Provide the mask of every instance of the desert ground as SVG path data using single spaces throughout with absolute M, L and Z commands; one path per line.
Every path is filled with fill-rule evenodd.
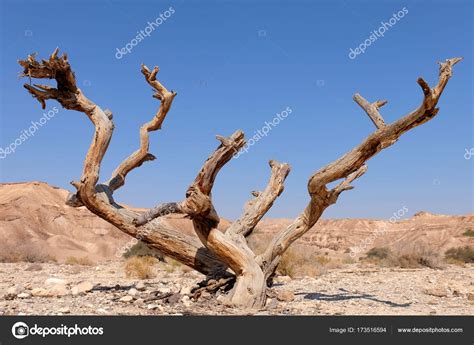
M 426 268 L 412 269 L 361 267 L 356 264 L 330 271 L 318 277 L 291 278 L 287 276 L 278 276 L 265 307 L 257 312 L 243 309 L 231 308 L 220 302 L 219 296 L 204 295 L 194 302 L 191 291 L 203 278 L 200 274 L 164 263 L 158 263 L 154 269 L 156 274 L 155 278 L 142 280 L 125 278 L 123 262 L 115 261 L 92 266 L 56 264 L 18 263 L 0 265 L 0 315 L 193 315 L 197 314 L 218 315 L 226 314 L 289 315 L 474 315 L 474 266 L 463 267 L 455 266 L 440 270 Z
M 72 208 L 63 204 L 68 191 L 39 182 L 0 184 L 0 315 L 185 315 L 200 314 L 221 315 L 225 314 L 300 315 L 474 315 L 474 268 L 472 253 L 474 226 L 474 214 L 454 216 L 437 215 L 422 211 L 409 218 L 403 204 L 389 220 L 363 219 L 323 219 L 285 254 L 264 308 L 254 311 L 225 306 L 220 290 L 214 295 L 205 292 L 197 296 L 194 289 L 205 277 L 169 259 L 162 260 L 133 254 L 134 242 L 129 237 L 83 208 Z M 289 223 L 289 219 L 263 219 L 248 242 L 258 253 L 276 232 Z M 168 217 L 162 221 L 189 234 L 194 233 L 189 220 L 178 217 Z M 454 249 L 465 248 L 449 258 L 446 253 Z M 219 226 L 223 231 L 230 222 L 224 219 Z

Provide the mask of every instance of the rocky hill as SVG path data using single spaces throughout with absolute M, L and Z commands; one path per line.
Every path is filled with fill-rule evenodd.
M 120 255 L 121 248 L 131 241 L 129 237 L 94 215 L 84 208 L 73 208 L 63 204 L 68 191 L 40 182 L 28 182 L 26 183 L 10 183 L 0 184 L 0 243 L 2 248 L 38 251 L 52 256 L 61 261 L 70 256 L 79 257 L 89 256 L 92 260 L 112 259 Z M 298 242 L 330 252 L 362 254 L 374 246 L 385 246 L 398 250 L 417 250 L 429 248 L 438 251 L 471 243 L 473 239 L 462 234 L 469 230 L 474 230 L 474 214 L 459 216 L 436 215 L 425 212 L 419 212 L 409 219 L 385 220 L 359 219 L 343 219 L 321 220 L 314 228 Z M 290 219 L 263 219 L 254 232 L 254 240 L 263 243 L 275 233 L 290 223 Z M 171 226 L 189 234 L 194 235 L 190 221 L 181 217 L 171 217 L 165 220 Z M 228 220 L 222 219 L 220 229 L 224 229 L 230 224 Z

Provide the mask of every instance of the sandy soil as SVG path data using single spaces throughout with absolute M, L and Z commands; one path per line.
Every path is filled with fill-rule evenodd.
M 156 265 L 156 278 L 143 280 L 125 278 L 122 261 L 112 261 L 95 266 L 52 264 L 32 264 L 26 263 L 0 264 L 0 315 L 56 315 L 60 314 L 95 315 L 170 315 L 211 314 L 336 315 L 474 315 L 474 265 L 463 267 L 451 265 L 442 270 L 423 269 L 397 269 L 348 265 L 344 268 L 332 270 L 319 277 L 294 279 L 284 276 L 278 278 L 265 308 L 257 312 L 227 307 L 211 296 L 205 296 L 197 301 L 189 300 L 190 289 L 203 278 L 200 274 L 162 264 Z

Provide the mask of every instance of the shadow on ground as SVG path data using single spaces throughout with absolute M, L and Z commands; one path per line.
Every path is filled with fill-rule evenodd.
M 412 303 L 401 303 L 403 304 L 392 302 L 393 301 L 379 299 L 369 294 L 352 294 L 348 291 L 344 289 L 340 289 L 341 293 L 334 294 L 314 293 L 297 293 L 294 295 L 304 295 L 304 299 L 324 301 L 339 301 L 355 299 L 359 299 L 370 300 L 375 302 L 382 303 L 388 305 L 392 307 L 400 307 L 404 308 L 409 307 Z

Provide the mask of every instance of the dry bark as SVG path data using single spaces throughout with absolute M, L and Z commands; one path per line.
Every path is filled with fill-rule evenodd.
M 143 65 L 141 69 L 146 81 L 154 90 L 154 97 L 160 101 L 160 106 L 152 119 L 140 128 L 140 147 L 121 162 L 107 182 L 99 183 L 100 166 L 109 144 L 113 131 L 112 112 L 101 108 L 86 97 L 78 87 L 66 55 L 58 56 L 57 48 L 48 60 L 37 61 L 33 55 L 18 62 L 24 69 L 22 76 L 40 79 L 56 79 L 56 88 L 45 85 L 23 85 L 45 108 L 45 100 L 55 99 L 65 108 L 85 113 L 96 129 L 84 162 L 84 167 L 80 180 L 71 182 L 77 191 L 68 195 L 67 204 L 73 207 L 83 206 L 129 235 L 138 239 L 180 262 L 210 277 L 215 277 L 206 288 L 212 291 L 221 288 L 226 284 L 231 284 L 232 288 L 225 297 L 230 304 L 254 308 L 262 307 L 265 302 L 267 286 L 279 264 L 281 257 L 291 244 L 314 226 L 326 208 L 335 203 L 343 191 L 352 189 L 351 183 L 367 171 L 365 163 L 376 154 L 395 143 L 403 133 L 432 119 L 438 112 L 437 103 L 452 73 L 452 66 L 459 62 L 460 58 L 450 59 L 440 65 L 439 82 L 433 89 L 422 79 L 418 80 L 424 94 L 423 102 L 417 109 L 391 124 L 387 125 L 378 111 L 387 101 L 369 102 L 356 93 L 354 99 L 370 117 L 377 129 L 359 145 L 345 155 L 313 174 L 308 182 L 309 202 L 305 210 L 290 225 L 275 236 L 261 255 L 255 255 L 248 245 L 246 238 L 284 190 L 284 182 L 290 170 L 289 164 L 270 161 L 271 175 L 267 185 L 262 192 L 252 192 L 254 198 L 248 202 L 241 217 L 234 221 L 224 233 L 218 230 L 219 217 L 212 202 L 212 189 L 218 172 L 245 145 L 244 134 L 238 130 L 228 138 L 216 136 L 221 143 L 205 162 L 187 191 L 184 200 L 162 204 L 141 213 L 120 205 L 114 201 L 113 192 L 124 185 L 127 174 L 147 161 L 154 160 L 155 156 L 149 153 L 149 132 L 160 129 L 176 95 L 174 91 L 169 91 L 157 80 L 158 66 L 151 70 Z M 200 241 L 175 229 L 165 228 L 159 218 L 172 213 L 181 213 L 192 219 L 195 231 Z M 343 179 L 336 187 L 328 190 L 327 184 Z

